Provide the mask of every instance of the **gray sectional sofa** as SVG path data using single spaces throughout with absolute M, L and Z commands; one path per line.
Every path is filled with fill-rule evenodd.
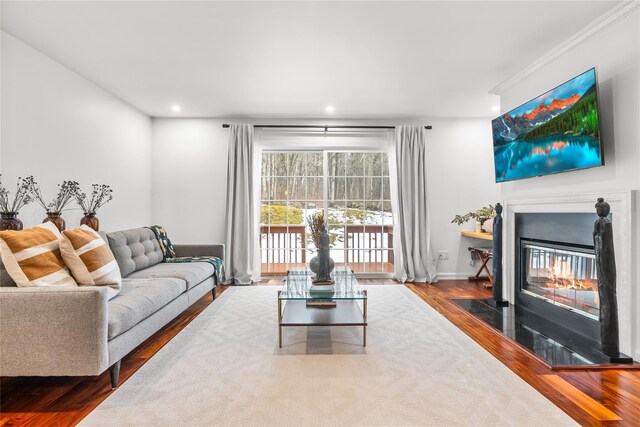
M 163 263 L 162 251 L 153 232 L 147 227 L 104 234 L 122 273 L 123 281 L 120 293 L 109 301 L 105 287 L 41 287 L 17 288 L 0 262 L 0 376 L 78 376 L 99 375 L 110 367 L 112 387 L 117 387 L 121 359 L 207 293 L 212 292 L 215 299 L 217 281 L 213 266 L 206 262 L 182 263 Z M 224 245 L 174 245 L 177 256 L 213 256 L 224 258 Z

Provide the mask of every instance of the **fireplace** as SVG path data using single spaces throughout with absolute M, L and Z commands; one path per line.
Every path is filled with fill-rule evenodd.
M 521 271 L 522 275 L 521 286 L 521 291 L 530 296 L 594 320 L 598 320 L 599 310 L 595 256 L 593 249 L 575 245 L 566 245 L 558 243 L 535 241 L 527 239 L 521 239 Z
M 594 223 L 598 215 L 585 213 L 516 213 L 515 242 L 515 304 L 533 316 L 552 323 L 558 326 L 558 331 L 569 330 L 595 342 L 600 343 L 599 305 L 595 259 L 592 236 Z
M 504 227 L 503 266 L 504 270 L 503 297 L 526 315 L 530 313 L 537 313 L 536 320 L 541 318 L 556 325 L 563 322 L 581 336 L 596 342 L 596 349 L 600 346 L 600 322 L 592 318 L 541 299 L 522 291 L 520 264 L 522 239 L 533 240 L 534 244 L 554 242 L 580 247 L 579 252 L 584 252 L 584 248 L 592 249 L 594 224 L 597 219 L 594 206 L 597 197 L 604 197 L 611 205 L 610 219 L 613 225 L 617 278 L 617 293 L 620 333 L 620 351 L 629 354 L 636 360 L 640 360 L 640 343 L 633 338 L 640 336 L 640 326 L 636 315 L 639 297 L 635 272 L 638 258 L 634 248 L 634 240 L 637 230 L 635 226 L 637 194 L 633 190 L 595 194 L 576 194 L 535 197 L 505 200 L 503 213 Z

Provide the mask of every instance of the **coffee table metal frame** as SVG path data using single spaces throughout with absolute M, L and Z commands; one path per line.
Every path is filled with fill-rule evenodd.
M 361 326 L 363 330 L 363 347 L 366 347 L 367 309 L 367 290 L 360 290 L 355 277 L 351 271 L 349 281 L 353 282 L 349 285 L 358 289 L 354 291 L 346 290 L 344 284 L 340 282 L 340 278 L 336 276 L 336 294 L 330 297 L 320 298 L 310 295 L 308 291 L 311 281 L 309 274 L 307 289 L 301 289 L 297 293 L 278 291 L 278 338 L 279 348 L 282 348 L 282 327 L 318 326 Z M 336 307 L 307 307 L 306 301 L 324 299 L 336 301 Z M 358 303 L 358 300 L 362 300 L 362 311 Z M 286 276 L 289 280 L 291 272 Z

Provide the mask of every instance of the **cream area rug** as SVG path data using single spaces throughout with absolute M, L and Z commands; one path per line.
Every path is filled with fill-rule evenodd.
M 405 287 L 396 285 L 371 285 L 366 287 L 369 293 L 367 348 L 362 348 L 361 327 L 284 327 L 282 350 L 277 347 L 277 287 L 230 287 L 97 408 L 81 422 L 86 426 L 456 426 L 556 426 L 575 425 L 573 420 Z

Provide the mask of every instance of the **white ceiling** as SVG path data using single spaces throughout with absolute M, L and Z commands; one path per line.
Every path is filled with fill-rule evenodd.
M 153 117 L 175 116 L 170 107 L 174 103 L 182 105 L 181 117 L 326 117 L 325 105 L 335 105 L 333 116 L 343 118 L 456 117 L 489 117 L 496 114 L 490 108 L 499 101 L 487 92 L 575 33 L 620 2 L 612 1 L 548 1 L 316 2 L 113 1 L 109 2 L 1 1 L 2 29 L 94 82 Z

